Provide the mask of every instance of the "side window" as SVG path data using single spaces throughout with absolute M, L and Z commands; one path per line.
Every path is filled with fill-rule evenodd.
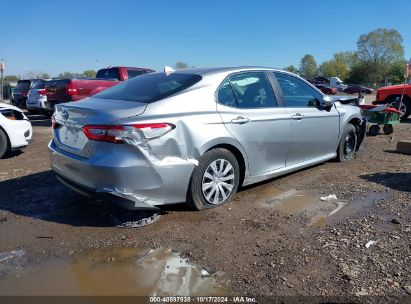
M 276 101 L 274 93 L 271 85 L 265 73 L 263 72 L 243 72 L 245 73 L 235 74 L 230 76 L 229 79 L 234 93 L 236 98 L 238 108 L 259 108 L 276 107 Z
M 317 105 L 322 99 L 322 95 L 315 90 L 310 86 L 301 80 L 297 78 L 287 74 L 281 73 L 274 73 L 281 89 L 285 104 L 286 107 L 312 107 Z
M 221 85 L 218 91 L 218 99 L 219 103 L 228 106 L 233 107 L 237 107 L 237 104 L 236 99 L 229 81 L 226 79 Z

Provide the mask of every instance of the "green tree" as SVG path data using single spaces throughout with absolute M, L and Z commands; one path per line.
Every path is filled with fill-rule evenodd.
M 369 79 L 370 63 L 368 62 L 358 62 L 351 68 L 345 80 L 346 83 L 359 84 L 366 84 L 370 82 Z
M 96 74 L 96 71 L 94 70 L 85 70 L 83 73 L 84 76 L 91 78 L 95 78 Z
M 349 68 L 346 62 L 347 62 L 346 58 L 344 53 L 336 53 L 333 58 L 332 60 L 326 61 L 321 64 L 318 69 L 318 73 L 322 76 L 327 77 L 338 77 L 343 80 L 346 78 L 349 72 Z
M 293 65 L 288 65 L 290 66 L 284 67 L 285 72 L 286 71 L 288 71 L 292 73 L 297 74 L 299 73 L 298 69 Z
M 300 65 L 299 72 L 302 77 L 308 80 L 310 80 L 314 78 L 317 74 L 317 64 L 314 58 L 311 54 L 306 54 L 301 60 Z
M 387 77 L 389 78 L 390 82 L 395 83 L 393 84 L 403 83 L 405 79 L 404 76 L 405 72 L 406 60 L 399 60 L 399 61 L 392 63 L 389 67 L 388 73 Z
M 345 51 L 343 52 L 339 52 L 334 54 L 333 59 L 334 57 L 334 60 L 342 62 L 350 69 L 357 64 L 359 60 L 358 57 L 358 53 L 355 51 Z
M 402 45 L 403 39 L 400 33 L 394 29 L 388 29 L 380 28 L 366 34 L 360 36 L 357 43 L 359 61 L 366 63 L 368 68 L 367 77 L 370 82 L 376 83 L 382 81 L 385 75 L 389 72 L 390 66 L 404 59 L 404 49 Z
M 188 64 L 182 61 L 178 61 L 175 65 L 175 68 L 178 69 L 184 69 L 188 68 Z
M 4 77 L 4 81 L 7 82 L 17 82 L 19 79 L 19 77 L 15 75 L 7 75 Z
M 49 79 L 50 77 L 50 75 L 48 73 L 42 72 L 38 74 L 39 77 L 37 78 L 45 79 Z
M 76 76 L 78 76 L 78 74 L 69 72 L 67 71 L 64 72 L 59 74 L 58 77 L 59 78 L 61 79 L 72 78 Z

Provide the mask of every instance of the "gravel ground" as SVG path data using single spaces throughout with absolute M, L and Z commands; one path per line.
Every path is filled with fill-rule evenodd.
M 342 302 L 347 301 L 376 303 L 401 302 L 411 294 L 411 156 L 395 153 L 397 139 L 411 139 L 411 122 L 404 122 L 397 127 L 393 136 L 380 135 L 375 137 L 367 137 L 355 160 L 347 163 L 328 162 L 241 190 L 233 202 L 215 209 L 198 212 L 189 211 L 184 205 L 163 208 L 161 218 L 153 224 L 137 229 L 116 228 L 113 223 L 127 213 L 116 206 L 82 197 L 59 183 L 49 169 L 47 146 L 51 133 L 48 120 L 33 116 L 34 142 L 23 153 L 15 153 L 9 158 L 0 160 L 0 252 L 23 250 L 27 253 L 22 266 L 39 263 L 54 257 L 66 257 L 89 248 L 117 248 L 130 247 L 149 248 L 162 247 L 176 250 L 197 264 L 224 273 L 223 282 L 235 295 L 250 295 L 271 301 L 283 299 L 311 302 Z M 308 192 L 317 197 L 333 194 L 347 205 L 334 215 L 312 224 L 312 215 L 304 212 L 282 212 L 269 203 L 281 192 L 291 189 Z M 0 278 L 3 271 L 0 264 Z

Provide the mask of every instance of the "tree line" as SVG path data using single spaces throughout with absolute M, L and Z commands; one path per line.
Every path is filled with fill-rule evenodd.
M 40 71 L 28 71 L 21 75 L 7 75 L 4 77 L 4 81 L 7 82 L 16 82 L 21 79 L 49 79 L 52 77 L 48 73 Z M 58 76 L 54 78 L 59 78 L 63 79 L 67 78 L 84 77 L 93 78 L 97 75 L 95 70 L 85 70 L 84 72 L 80 73 L 75 73 L 67 71 L 58 74 Z
M 318 76 L 329 77 L 338 77 L 347 83 L 364 84 L 375 87 L 387 83 L 400 83 L 404 81 L 404 75 L 406 62 L 404 55 L 403 39 L 400 33 L 394 29 L 388 29 L 380 28 L 362 35 L 358 38 L 356 51 L 345 51 L 334 54 L 332 58 L 317 65 L 313 55 L 307 54 L 302 58 L 298 69 L 292 65 L 285 67 L 285 70 L 298 74 L 305 79 L 310 80 Z

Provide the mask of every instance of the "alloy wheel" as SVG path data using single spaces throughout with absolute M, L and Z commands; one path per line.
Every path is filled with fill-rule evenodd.
M 202 180 L 202 191 L 203 195 L 207 202 L 211 204 L 216 205 L 223 203 L 230 195 L 233 189 L 235 180 L 235 176 L 234 169 L 230 162 L 225 159 L 217 159 L 210 163 L 204 172 Z
M 349 132 L 346 136 L 344 140 L 344 155 L 345 159 L 352 159 L 354 155 L 355 151 L 356 141 L 355 135 L 351 132 Z

